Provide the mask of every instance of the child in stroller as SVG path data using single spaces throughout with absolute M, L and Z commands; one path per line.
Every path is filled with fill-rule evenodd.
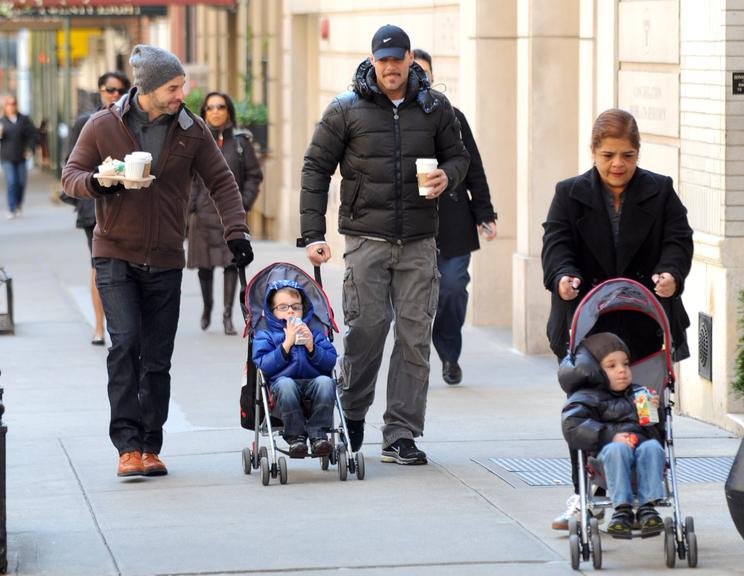
M 632 470 L 635 470 L 639 506 L 636 513 L 643 537 L 656 535 L 664 531 L 664 523 L 653 505 L 665 498 L 664 478 L 665 458 L 662 430 L 657 425 L 659 418 L 650 418 L 641 426 L 636 398 L 643 393 L 649 398 L 650 412 L 658 414 L 659 395 L 631 382 L 630 353 L 625 343 L 613 333 L 601 332 L 585 338 L 581 343 L 598 363 L 604 376 L 605 385 L 580 388 L 569 397 L 562 412 L 562 425 L 564 437 L 572 448 L 595 453 L 603 467 L 609 496 L 615 510 L 606 532 L 617 538 L 631 538 L 634 520 L 633 507 Z
M 308 454 L 307 441 L 309 436 L 312 454 L 319 457 L 328 456 L 333 449 L 326 432 L 333 426 L 333 412 L 335 404 L 335 385 L 331 377 L 337 356 L 336 350 L 326 336 L 318 329 L 312 329 L 302 320 L 312 318 L 313 308 L 302 287 L 294 280 L 277 280 L 268 283 L 264 304 L 264 314 L 268 328 L 256 331 L 253 347 L 253 362 L 264 373 L 284 427 L 283 432 L 285 440 L 289 446 L 289 456 L 293 458 L 303 458 Z M 305 405 L 310 415 L 305 419 Z

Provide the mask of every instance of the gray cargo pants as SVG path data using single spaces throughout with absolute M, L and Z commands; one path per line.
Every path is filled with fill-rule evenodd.
M 401 245 L 351 236 L 345 236 L 345 273 L 343 285 L 343 308 L 346 330 L 340 380 L 341 401 L 346 416 L 354 420 L 363 420 L 374 399 L 376 382 L 391 321 L 395 318 L 394 345 L 390 361 L 387 386 L 387 408 L 384 414 L 383 446 L 387 446 L 400 438 L 415 438 L 423 434 L 430 368 L 429 364 L 432 322 L 436 312 L 440 277 L 436 265 L 436 244 L 433 238 L 416 241 Z

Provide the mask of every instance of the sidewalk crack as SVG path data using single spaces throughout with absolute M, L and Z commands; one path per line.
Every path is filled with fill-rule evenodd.
M 75 478 L 83 497 L 98 534 L 110 558 L 117 576 L 121 576 L 121 571 L 111 548 L 102 530 L 89 497 L 84 487 L 80 477 L 75 467 L 62 439 L 58 437 L 58 442 L 67 460 L 71 470 Z

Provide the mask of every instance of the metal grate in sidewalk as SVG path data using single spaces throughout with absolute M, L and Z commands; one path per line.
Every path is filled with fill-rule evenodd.
M 522 485 L 533 486 L 560 486 L 572 484 L 571 477 L 570 462 L 568 458 L 490 458 L 486 461 L 477 462 L 512 486 Z M 677 479 L 679 483 L 705 483 L 726 482 L 734 457 L 678 457 L 676 461 Z

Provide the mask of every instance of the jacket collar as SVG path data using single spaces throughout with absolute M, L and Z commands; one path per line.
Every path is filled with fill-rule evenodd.
M 133 86 L 127 94 L 125 94 L 110 107 L 122 118 L 134 107 L 132 103 L 137 91 L 137 87 Z M 177 116 L 179 125 L 184 131 L 189 129 L 194 123 L 194 121 L 183 104 L 182 104 Z
M 425 113 L 429 114 L 440 105 L 440 100 L 432 89 L 424 71 L 415 61 L 409 68 L 408 80 L 404 102 L 416 101 Z M 353 85 L 353 91 L 366 100 L 380 99 L 389 102 L 389 98 L 382 93 L 377 84 L 375 69 L 368 57 L 358 67 L 354 76 Z
M 570 198 L 585 205 L 590 209 L 577 222 L 578 229 L 588 247 L 602 267 L 607 277 L 623 276 L 628 273 L 627 268 L 640 248 L 659 215 L 646 205 L 646 201 L 660 193 L 660 188 L 655 178 L 648 171 L 638 168 L 623 192 L 624 196 L 617 249 L 615 246 L 605 198 L 607 192 L 596 169 L 592 169 L 580 176 L 570 193 Z

